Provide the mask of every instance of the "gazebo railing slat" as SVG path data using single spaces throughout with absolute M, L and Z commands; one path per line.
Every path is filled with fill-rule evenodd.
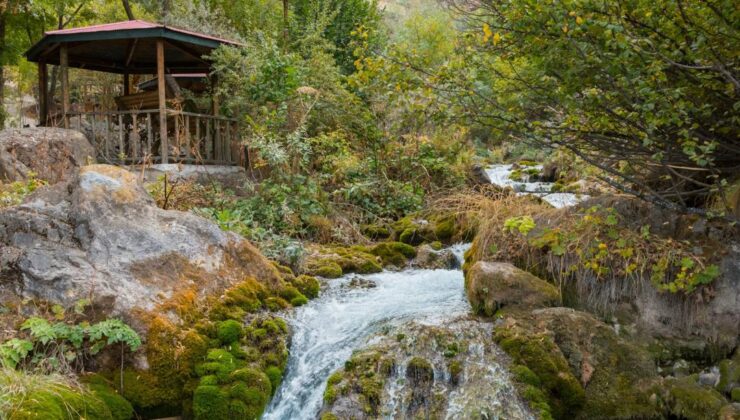
M 138 110 L 75 112 L 69 112 L 67 116 L 77 124 L 75 128 L 87 135 L 96 150 L 99 161 L 116 164 L 138 164 L 157 163 L 162 161 L 160 146 L 162 140 L 159 135 L 159 110 L 153 109 Z M 238 164 L 239 154 L 233 150 L 239 140 L 238 122 L 234 119 L 225 117 L 168 109 L 165 114 L 170 118 L 168 136 L 171 155 L 167 158 L 170 162 L 231 165 Z

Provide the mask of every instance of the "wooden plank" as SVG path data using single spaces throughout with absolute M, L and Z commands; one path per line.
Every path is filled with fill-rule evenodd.
M 119 155 L 123 155 L 124 156 L 126 155 L 126 151 L 124 143 L 124 134 L 123 115 L 119 113 L 118 117 L 119 131 Z
M 174 139 L 177 151 L 177 155 L 173 158 L 177 159 L 179 158 L 181 154 L 181 150 L 180 135 L 179 136 L 180 128 L 180 121 L 179 116 L 175 116 L 174 119 Z
M 62 115 L 64 124 L 64 128 L 69 128 L 69 123 L 68 114 L 70 110 L 70 103 L 69 80 L 68 69 L 69 65 L 67 44 L 60 44 L 60 63 L 62 95 Z
M 223 152 L 220 129 L 220 121 L 215 119 L 214 124 L 215 127 L 214 132 L 214 144 L 215 154 L 214 158 L 217 160 L 222 160 Z
M 190 125 L 190 118 L 189 116 L 185 116 L 185 133 L 186 151 L 186 155 L 189 159 L 191 156 L 191 146 Z
M 213 120 L 207 119 L 206 122 L 206 134 L 205 153 L 206 159 L 209 159 L 213 158 L 213 146 L 212 142 L 211 121 Z
M 166 94 L 165 83 L 164 40 L 159 38 L 156 43 L 158 86 L 159 105 L 158 103 L 160 125 L 161 159 L 162 163 L 167 164 L 169 160 L 168 158 L 169 148 L 167 136 Z
M 135 112 L 132 116 L 132 128 L 129 134 L 129 140 L 131 152 L 133 157 L 138 159 L 139 155 L 139 149 L 140 139 L 138 133 L 138 116 Z
M 152 145 L 152 135 L 153 137 L 152 128 L 152 115 L 151 111 L 146 113 L 147 117 L 147 150 L 146 154 L 153 154 Z
M 201 120 L 199 117 L 195 117 L 196 124 L 195 143 L 195 148 L 196 154 L 195 152 L 196 157 L 201 157 L 201 143 L 200 130 Z
M 39 91 L 39 126 L 46 126 L 48 118 L 48 69 L 46 64 L 43 60 L 38 63 Z
M 128 73 L 124 73 L 123 76 L 123 96 L 130 95 L 130 78 Z

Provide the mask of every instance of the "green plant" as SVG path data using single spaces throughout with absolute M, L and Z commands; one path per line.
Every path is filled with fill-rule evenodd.
M 507 219 L 504 223 L 504 228 L 510 232 L 518 232 L 521 234 L 526 236 L 530 231 L 536 227 L 534 220 L 529 216 L 518 216 Z
M 37 178 L 35 173 L 29 173 L 27 179 L 23 181 L 18 181 L 7 184 L 0 182 L 0 208 L 12 206 L 20 204 L 25 197 L 33 192 L 40 187 L 46 185 L 46 182 Z
M 129 352 L 137 350 L 142 345 L 138 334 L 120 320 L 111 319 L 102 321 L 91 325 L 85 322 L 78 324 L 70 324 L 63 322 L 50 323 L 47 319 L 36 317 L 30 317 L 21 324 L 20 333 L 28 336 L 24 339 L 15 337 L 0 344 L 0 357 L 4 366 L 11 368 L 21 367 L 41 370 L 47 372 L 65 372 L 84 369 L 85 360 L 99 353 L 103 348 L 117 344 L 121 344 L 121 349 L 128 348 Z

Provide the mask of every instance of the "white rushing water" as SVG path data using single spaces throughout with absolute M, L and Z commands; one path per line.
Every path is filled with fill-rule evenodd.
M 315 419 L 321 407 L 325 383 L 331 373 L 343 366 L 344 362 L 373 335 L 389 325 L 397 325 L 411 320 L 434 325 L 468 313 L 470 308 L 464 293 L 463 273 L 459 270 L 406 270 L 398 272 L 384 272 L 360 277 L 374 283 L 377 287 L 367 288 L 352 288 L 348 286 L 354 275 L 330 281 L 322 292 L 322 296 L 306 305 L 297 309 L 287 319 L 292 328 L 293 334 L 287 371 L 283 383 L 264 414 L 262 419 Z
M 510 176 L 513 170 L 511 164 L 498 164 L 487 167 L 486 171 L 493 184 L 504 187 L 510 187 L 521 194 L 534 194 L 539 196 L 544 200 L 557 208 L 565 207 L 574 205 L 588 198 L 588 196 L 583 194 L 565 193 L 559 192 L 551 193 L 554 183 L 544 182 L 528 182 L 510 180 Z M 541 170 L 542 165 L 529 167 Z

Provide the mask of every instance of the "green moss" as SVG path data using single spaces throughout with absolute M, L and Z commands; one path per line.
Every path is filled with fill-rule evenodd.
M 426 382 L 431 383 L 434 379 L 434 370 L 432 364 L 424 358 L 418 357 L 413 357 L 408 363 L 406 370 L 406 378 L 413 383 L 419 383 Z
M 454 385 L 458 385 L 463 371 L 463 366 L 461 362 L 457 360 L 453 360 L 449 362 L 448 368 L 450 376 L 450 383 Z
M 379 256 L 384 266 L 385 265 L 392 265 L 398 267 L 402 267 L 406 265 L 409 259 L 416 257 L 416 251 L 414 247 L 401 242 L 385 242 L 374 246 L 370 251 L 374 255 Z
M 511 371 L 517 381 L 527 385 L 537 387 L 541 386 L 541 382 L 539 377 L 527 367 L 523 365 L 514 365 L 511 367 Z
M 361 231 L 364 235 L 373 240 L 381 240 L 389 238 L 392 235 L 388 228 L 383 226 L 377 225 L 364 225 L 361 227 Z
M 430 246 L 433 250 L 438 251 L 442 249 L 443 247 L 443 246 L 442 242 L 438 241 L 435 241 L 430 243 Z
M 296 288 L 305 296 L 310 299 L 318 297 L 320 289 L 320 283 L 315 277 L 306 275 L 302 275 L 297 277 L 293 283 Z
M 725 393 L 729 393 L 732 388 L 740 385 L 740 364 L 735 360 L 731 360 L 724 360 L 719 363 L 720 380 L 715 388 L 720 392 Z
M 337 278 L 343 276 L 343 271 L 341 267 L 335 262 L 327 260 L 322 260 L 319 264 L 312 268 L 309 268 L 309 272 L 314 275 L 326 278 Z
M 667 392 L 666 404 L 671 415 L 689 420 L 703 420 L 716 419 L 720 410 L 726 402 L 724 398 L 716 390 L 703 387 L 696 383 L 696 379 L 690 376 L 685 378 L 668 380 L 666 384 Z
M 282 380 L 283 371 L 277 366 L 268 366 L 264 371 L 268 378 L 271 384 L 272 391 L 273 395 L 278 388 Z
M 536 334 L 528 334 L 515 328 L 508 328 L 500 327 L 495 330 L 494 338 L 504 351 L 511 356 L 515 363 L 526 366 L 539 380 L 542 385 L 542 389 L 548 397 L 548 403 L 555 418 L 564 418 L 568 414 L 577 413 L 583 406 L 585 402 L 585 392 L 579 381 L 572 374 L 566 360 L 548 336 Z
M 455 218 L 450 216 L 439 220 L 435 224 L 434 229 L 434 233 L 437 239 L 440 241 L 446 242 L 452 239 L 455 234 Z
M 204 419 L 212 419 L 217 420 L 224 419 L 228 419 L 229 415 L 228 404 L 228 396 L 226 392 L 219 387 L 210 385 L 203 385 L 197 387 L 194 393 L 193 400 L 193 412 L 195 420 Z
M 81 388 L 80 389 L 64 386 L 55 386 L 49 389 L 37 389 L 27 394 L 18 396 L 24 399 L 17 404 L 10 402 L 15 408 L 10 417 L 15 420 L 75 420 L 79 418 L 84 418 L 94 420 L 101 420 L 115 418 L 103 399 L 95 393 Z
M 382 266 L 375 261 L 369 260 L 365 260 L 357 266 L 355 271 L 360 274 L 366 274 L 377 273 L 382 271 Z
M 736 387 L 732 389 L 730 394 L 732 403 L 733 402 L 740 402 L 740 387 Z
M 298 307 L 304 305 L 308 303 L 308 299 L 304 296 L 297 296 L 292 299 L 291 300 L 291 305 L 295 307 Z
M 240 322 L 233 320 L 227 320 L 222 322 L 218 323 L 218 333 L 217 331 L 218 339 L 224 344 L 230 344 L 240 340 L 243 335 L 243 330 L 242 325 Z
M 335 415 L 331 413 L 325 413 L 321 416 L 320 420 L 339 420 L 339 418 Z

